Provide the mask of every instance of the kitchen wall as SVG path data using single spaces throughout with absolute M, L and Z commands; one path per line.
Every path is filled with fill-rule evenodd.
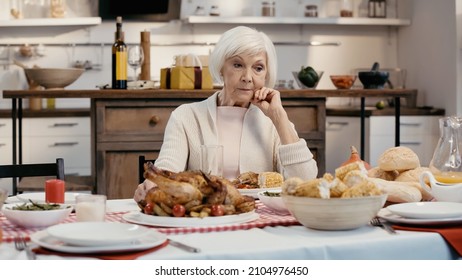
M 279 79 L 292 79 L 291 71 L 300 69 L 301 65 L 310 65 L 325 72 L 318 88 L 325 89 L 333 88 L 328 75 L 350 73 L 356 68 L 369 68 L 377 60 L 383 68 L 401 67 L 408 69 L 408 87 L 419 88 L 418 106 L 430 101 L 433 106 L 454 108 L 458 103 L 451 97 L 444 101 L 440 98 L 433 98 L 437 93 L 450 96 L 455 95 L 456 86 L 447 87 L 446 92 L 441 93 L 436 86 L 443 83 L 446 78 L 439 74 L 441 81 L 437 83 L 427 81 L 427 76 L 421 76 L 424 58 L 431 59 L 428 65 L 440 64 L 438 47 L 443 46 L 441 38 L 432 47 L 432 52 L 423 53 L 420 60 L 412 59 L 418 54 L 414 42 L 430 36 L 414 35 L 416 23 L 421 32 L 432 27 L 435 31 L 431 35 L 447 36 L 442 41 L 456 44 L 453 33 L 456 28 L 454 23 L 447 35 L 443 35 L 441 31 L 451 19 L 454 5 L 454 0 L 433 1 L 427 0 L 416 1 L 408 0 L 389 0 L 390 7 L 388 11 L 389 15 L 403 17 L 412 16 L 412 23 L 410 27 L 327 25 L 287 25 L 265 24 L 252 26 L 267 33 L 275 43 L 279 57 Z M 72 89 L 93 89 L 98 85 L 110 83 L 111 55 L 110 47 L 114 39 L 115 21 L 105 21 L 100 25 L 76 30 L 68 27 L 38 28 L 0 28 L 0 60 L 6 56 L 10 59 L 14 58 L 30 66 L 35 64 L 44 67 L 70 67 L 77 61 L 91 60 L 95 69 L 86 71 L 78 81 L 67 88 Z M 124 22 L 125 40 L 128 44 L 139 44 L 141 30 L 151 31 L 151 41 L 154 45 L 151 50 L 151 78 L 158 81 L 160 68 L 171 65 L 174 55 L 187 53 L 206 54 L 212 50 L 221 33 L 235 25 L 225 24 L 187 24 L 180 20 L 166 23 L 138 22 Z M 219 5 L 222 16 L 257 15 L 262 1 L 253 1 L 183 0 L 182 17 L 192 13 L 197 5 L 202 5 L 207 9 L 214 4 Z M 318 4 L 320 16 L 327 15 L 335 0 L 281 0 L 276 2 L 278 16 L 297 16 L 305 4 Z M 43 44 L 45 48 L 44 56 L 36 56 L 26 59 L 18 55 L 18 45 L 27 43 L 33 45 Z M 81 11 L 72 10 L 72 14 L 95 15 L 95 0 L 81 0 Z M 89 107 L 89 100 L 63 99 L 57 101 L 57 107 Z M 357 104 L 360 100 L 351 100 L 347 98 L 328 98 L 328 105 L 338 105 Z M 364 15 L 364 5 L 368 0 L 355 0 L 355 16 Z M 424 19 L 430 9 L 441 23 L 434 25 Z M 308 46 L 299 44 L 313 41 L 324 43 L 338 43 L 338 46 Z M 8 107 L 10 102 L 1 100 L 0 107 Z M 452 84 L 457 80 L 454 73 L 448 82 Z M 447 73 L 443 69 L 437 68 L 438 73 Z M 369 105 L 375 104 L 375 100 L 368 100 Z M 16 66 L 9 66 L 9 71 L 15 70 Z M 455 108 L 452 111 L 462 111 Z

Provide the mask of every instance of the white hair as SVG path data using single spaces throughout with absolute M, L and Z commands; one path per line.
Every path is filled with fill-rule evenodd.
M 210 56 L 209 69 L 213 78 L 216 82 L 223 83 L 223 79 L 221 73 L 223 67 L 226 60 L 237 55 L 245 54 L 254 55 L 258 54 L 262 52 L 266 53 L 267 59 L 267 75 L 265 81 L 265 87 L 274 87 L 276 81 L 277 71 L 277 58 L 275 48 L 273 43 L 265 33 L 256 30 L 245 26 L 238 26 L 223 33 Z

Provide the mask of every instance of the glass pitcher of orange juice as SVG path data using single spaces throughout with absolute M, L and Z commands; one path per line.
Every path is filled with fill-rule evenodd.
M 454 116 L 440 118 L 439 122 L 441 135 L 430 163 L 430 169 L 436 180 L 442 183 L 453 184 L 462 183 L 462 127 L 462 117 Z

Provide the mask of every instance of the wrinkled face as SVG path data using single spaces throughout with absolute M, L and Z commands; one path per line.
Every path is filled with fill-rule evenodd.
M 225 93 L 225 99 L 229 105 L 239 105 L 243 106 L 247 105 L 253 97 L 254 91 L 264 87 L 267 73 L 267 57 L 265 52 L 262 52 L 256 55 L 243 54 L 232 57 L 226 60 L 222 69 L 224 84 L 223 92 Z

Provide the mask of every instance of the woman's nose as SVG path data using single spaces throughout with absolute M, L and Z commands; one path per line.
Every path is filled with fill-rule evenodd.
M 244 71 L 244 72 L 241 79 L 243 79 L 241 80 L 247 83 L 250 83 L 252 80 L 251 72 L 249 71 Z

